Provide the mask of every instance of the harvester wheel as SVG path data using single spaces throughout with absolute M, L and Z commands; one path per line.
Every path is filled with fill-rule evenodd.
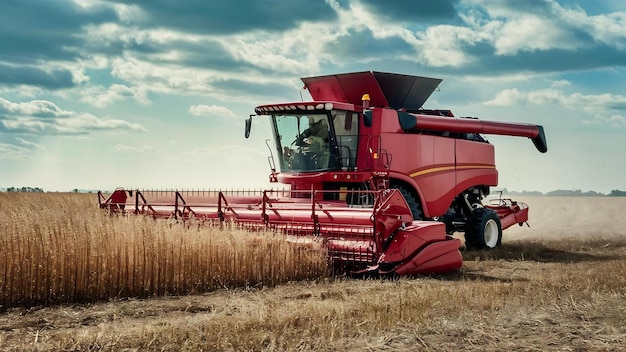
M 398 189 L 405 199 L 412 213 L 414 220 L 423 220 L 423 214 L 420 202 L 416 199 L 412 192 L 402 186 L 398 185 L 393 185 L 392 183 L 391 188 Z
M 473 210 L 467 222 L 467 225 L 465 233 L 466 247 L 481 250 L 495 248 L 501 244 L 502 236 L 502 228 L 500 220 L 495 211 L 485 208 L 478 208 Z

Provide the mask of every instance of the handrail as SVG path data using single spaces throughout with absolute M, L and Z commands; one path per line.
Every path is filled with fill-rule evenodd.
M 103 203 L 107 201 L 107 199 L 106 199 L 101 191 L 98 191 L 99 204 L 102 208 Z
M 238 218 L 239 218 L 239 214 L 232 208 L 234 207 L 229 206 L 228 201 L 222 191 L 220 191 L 218 195 L 218 217 L 220 221 L 224 221 L 225 219 L 224 215 L 224 211 L 230 211 L 231 212 Z M 223 212 L 222 207 L 222 201 L 225 205 L 224 210 Z
M 269 225 L 269 216 L 266 212 L 267 208 L 268 207 L 272 208 L 272 204 L 270 203 L 269 198 L 267 195 L 267 190 L 263 192 L 262 205 L 262 212 L 261 214 L 263 221 L 266 225 L 266 226 Z M 277 216 L 280 216 L 276 209 L 272 209 Z
M 178 216 L 179 210 L 178 211 L 179 203 L 179 199 L 182 201 L 183 205 L 183 212 L 180 212 L 181 217 L 182 216 L 185 208 L 186 208 L 186 202 L 178 190 L 175 193 L 175 202 L 174 217 L 177 221 L 178 220 Z
M 139 214 L 140 213 L 139 208 L 139 198 L 140 196 L 144 204 L 141 206 L 147 206 L 148 208 L 149 209 L 154 212 L 154 208 L 149 204 L 143 195 L 139 190 L 136 190 L 135 193 L 136 193 L 135 198 L 135 214 Z
M 368 227 L 367 223 L 375 225 L 374 219 L 381 191 L 366 190 L 265 190 L 259 193 L 258 198 L 249 192 L 234 191 L 232 195 L 220 190 L 214 197 L 209 192 L 196 195 L 179 191 L 162 191 L 158 192 L 134 190 L 125 192 L 132 196 L 134 191 L 134 209 L 125 211 L 137 214 L 151 215 L 156 218 L 172 217 L 177 220 L 186 220 L 191 218 L 206 219 L 214 219 L 221 222 L 233 218 L 253 222 L 258 222 L 266 227 L 283 226 L 290 222 L 298 224 L 301 218 L 300 226 L 304 226 L 308 223 L 318 233 L 325 227 L 341 226 Z M 372 195 L 373 202 L 362 207 L 346 205 L 343 201 L 324 200 L 324 195 L 329 193 Z M 127 203 L 114 204 L 110 203 L 109 207 L 115 206 L 118 212 L 124 212 L 123 206 Z M 356 213 L 361 220 L 357 223 L 350 222 L 351 212 Z M 290 198 L 295 194 L 308 194 L 310 198 Z M 105 195 L 99 192 L 98 196 L 101 203 Z M 364 215 L 369 212 L 369 220 L 365 221 Z M 338 218 L 341 223 L 335 223 Z

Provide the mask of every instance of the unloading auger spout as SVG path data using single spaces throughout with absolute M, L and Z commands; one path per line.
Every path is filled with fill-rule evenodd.
M 530 138 L 538 151 L 542 153 L 547 152 L 547 144 L 543 126 L 530 124 L 497 122 L 480 120 L 475 118 L 458 118 L 450 117 L 446 118 L 415 114 L 403 113 L 399 113 L 400 123 L 403 129 L 410 130 L 419 130 L 436 131 L 450 133 L 481 134 L 487 134 L 526 137 Z

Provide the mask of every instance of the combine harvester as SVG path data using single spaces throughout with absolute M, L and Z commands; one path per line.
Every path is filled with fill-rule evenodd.
M 528 219 L 528 208 L 525 204 L 501 198 L 495 204 L 482 204 L 492 185 L 497 187 L 498 175 L 495 165 L 494 148 L 480 134 L 490 134 L 529 137 L 540 152 L 547 152 L 547 144 L 542 126 L 527 124 L 484 121 L 475 118 L 455 117 L 450 110 L 426 110 L 421 107 L 442 80 L 437 79 L 379 72 L 357 72 L 301 79 L 314 101 L 308 102 L 282 103 L 258 106 L 245 124 L 245 137 L 249 138 L 253 118 L 265 118 L 271 121 L 274 149 L 270 148 L 270 181 L 291 186 L 287 191 L 269 191 L 245 195 L 222 192 L 155 192 L 118 189 L 107 197 L 99 192 L 100 207 L 115 212 L 149 215 L 155 217 L 230 222 L 245 228 L 274 230 L 300 236 L 317 236 L 323 240 L 336 270 L 349 273 L 412 274 L 443 273 L 461 268 L 460 240 L 451 236 L 456 232 L 464 232 L 466 247 L 478 249 L 500 246 L 503 230 L 515 224 L 523 225 Z M 277 159 L 280 171 L 274 166 Z

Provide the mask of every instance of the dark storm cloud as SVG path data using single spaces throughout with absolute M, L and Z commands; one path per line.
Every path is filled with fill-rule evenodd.
M 281 31 L 293 28 L 303 21 L 327 21 L 329 26 L 336 26 L 337 14 L 325 1 L 295 0 L 246 0 L 234 1 L 212 0 L 106 0 L 98 6 L 83 8 L 68 0 L 5 0 L 0 11 L 0 86 L 30 85 L 47 89 L 62 89 L 75 86 L 71 72 L 54 63 L 73 63 L 83 58 L 99 57 L 130 59 L 165 67 L 180 67 L 231 72 L 247 72 L 274 77 L 283 82 L 284 75 L 242 55 L 254 55 L 252 50 L 231 51 L 217 36 L 256 30 L 276 31 L 279 37 Z M 319 62 L 319 67 L 333 66 L 394 67 L 394 63 L 406 62 L 419 70 L 460 74 L 498 74 L 520 72 L 555 72 L 613 66 L 623 66 L 626 61 L 625 52 L 603 44 L 588 31 L 588 27 L 557 20 L 560 28 L 578 43 L 576 50 L 549 49 L 550 44 L 558 47 L 558 43 L 547 43 L 547 49 L 534 50 L 532 45 L 511 50 L 512 55 L 496 55 L 495 42 L 483 38 L 460 47 L 458 53 L 474 60 L 459 61 L 460 67 L 439 67 L 436 61 L 418 61 L 422 52 L 437 48 L 421 47 L 398 36 L 375 37 L 376 28 L 365 29 L 352 27 L 332 42 L 324 44 L 322 57 L 333 56 L 332 60 Z M 559 5 L 546 0 L 517 1 L 513 0 L 477 0 L 471 8 L 457 0 L 400 0 L 385 2 L 374 0 L 337 0 L 344 11 L 357 2 L 365 5 L 368 10 L 393 24 L 412 30 L 417 26 L 448 24 L 468 28 L 460 19 L 458 12 L 474 11 L 484 16 L 483 20 L 506 22 L 517 14 L 532 14 L 542 18 L 554 18 L 559 15 Z M 261 87 L 246 87 L 248 83 L 225 80 L 217 86 L 232 92 L 266 91 Z M 113 4 L 134 5 L 141 9 L 142 16 L 135 11 L 121 12 L 127 14 L 122 22 L 113 9 Z M 178 34 L 162 42 L 150 30 L 164 28 L 174 30 Z M 102 37 L 98 36 L 99 24 L 116 23 L 111 33 L 104 31 Z M 117 77 L 130 85 L 138 83 L 132 75 Z M 296 61 L 300 58 L 287 53 L 281 56 Z M 184 37 L 184 33 L 208 34 L 203 36 Z M 84 73 L 87 77 L 95 72 L 88 67 Z M 456 34 L 451 31 L 444 39 L 453 38 Z M 102 82 L 92 79 L 87 84 L 98 84 Z M 91 29 L 87 36 L 86 25 Z
M 481 41 L 459 46 L 459 50 L 472 60 L 459 66 L 442 66 L 432 65 L 422 61 L 412 61 L 411 57 L 417 60 L 419 52 L 399 37 L 392 37 L 381 39 L 375 38 L 370 30 L 363 30 L 351 32 L 347 35 L 338 38 L 335 42 L 327 44 L 324 51 L 331 53 L 337 62 L 344 62 L 348 59 L 365 62 L 359 66 L 366 70 L 372 65 L 379 67 L 389 67 L 392 71 L 397 67 L 405 67 L 411 71 L 426 72 L 417 74 L 427 74 L 442 75 L 446 74 L 463 75 L 467 74 L 492 76 L 525 72 L 559 72 L 576 71 L 626 65 L 626 51 L 595 42 L 590 34 L 578 29 L 572 29 L 570 33 L 574 34 L 580 43 L 587 43 L 586 48 L 573 50 L 556 49 L 525 51 L 520 51 L 514 55 L 498 55 L 493 42 Z
M 495 50 L 490 45 L 484 44 L 480 46 L 485 50 L 480 55 L 474 55 L 474 62 L 458 67 L 422 67 L 438 75 L 458 76 L 467 74 L 487 77 L 520 73 L 548 73 L 571 72 L 599 69 L 609 67 L 624 66 L 626 62 L 626 52 L 608 47 L 596 47 L 584 50 L 573 51 L 558 49 L 530 52 L 521 52 L 516 55 L 509 56 L 495 55 Z M 477 50 L 472 50 L 476 54 Z
M 223 44 L 217 41 L 208 39 L 194 42 L 186 41 L 171 41 L 165 46 L 150 42 L 125 47 L 124 50 L 132 50 L 139 56 L 154 63 L 177 64 L 181 64 L 187 67 L 193 67 L 207 69 L 215 69 L 224 70 L 252 68 L 254 66 L 237 61 L 226 49 Z M 150 54 L 166 52 L 171 50 L 180 53 L 180 56 L 174 59 L 168 59 L 167 57 L 151 56 Z
M 0 13 L 0 85 L 30 85 L 50 89 L 68 88 L 74 86 L 71 72 L 62 69 L 52 70 L 45 70 L 41 68 L 42 63 L 57 61 L 63 62 L 74 61 L 80 56 L 79 49 L 83 44 L 82 40 L 78 35 L 84 25 L 116 20 L 116 16 L 110 9 L 100 8 L 82 9 L 72 2 L 57 0 L 4 0 Z
M 359 0 L 364 4 L 374 13 L 387 17 L 391 21 L 403 22 L 434 23 L 432 22 L 443 23 L 454 22 L 459 19 L 456 7 L 461 0 L 397 0 L 391 1 L 369 0 Z
M 137 5 L 147 14 L 148 18 L 138 24 L 147 28 L 165 27 L 195 33 L 229 34 L 258 29 L 274 31 L 288 30 L 303 21 L 335 20 L 337 16 L 334 10 L 324 1 L 297 0 L 269 0 L 265 1 L 251 0 L 241 0 L 234 2 L 230 0 L 186 0 L 182 1 L 164 0 L 111 0 L 109 1 L 130 5 Z
M 36 86 L 48 89 L 57 89 L 68 88 L 74 86 L 72 72 L 65 70 L 61 70 L 45 71 L 36 67 L 24 66 L 13 66 L 0 63 L 0 84 L 9 86 L 20 85 L 27 85 Z
M 626 102 L 615 102 L 611 103 L 608 103 L 606 104 L 607 108 L 614 110 L 619 110 L 626 111 Z
M 76 57 L 75 49 L 82 44 L 82 40 L 77 36 L 84 25 L 112 21 L 116 21 L 117 17 L 111 9 L 103 8 L 93 8 L 86 10 L 81 8 L 72 2 L 61 0 L 4 0 L 0 13 L 0 61 L 13 61 L 22 63 L 40 60 L 70 60 Z
M 344 62 L 346 58 L 355 60 L 351 65 L 368 71 L 373 65 L 382 70 L 409 72 L 419 75 L 439 77 L 449 76 L 478 75 L 487 77 L 520 73 L 549 73 L 583 71 L 611 67 L 626 66 L 626 51 L 599 43 L 594 43 L 592 37 L 587 33 L 580 31 L 576 35 L 581 42 L 588 42 L 584 49 L 569 50 L 563 49 L 555 49 L 524 51 L 520 51 L 513 55 L 498 55 L 493 42 L 485 41 L 463 45 L 458 49 L 471 59 L 459 66 L 437 66 L 417 59 L 418 52 L 399 38 L 375 39 L 369 30 L 352 32 L 349 36 L 340 37 L 334 45 L 329 44 L 325 51 L 332 52 L 338 62 Z M 336 64 L 331 67 L 325 66 L 325 71 L 331 72 L 336 71 Z M 357 64 L 359 59 L 363 59 L 361 64 Z M 436 62 L 436 58 L 430 58 Z
M 526 0 L 522 1 L 516 0 L 484 0 L 479 3 L 483 6 L 485 10 L 489 10 L 489 8 L 496 8 L 501 11 L 501 10 L 505 9 L 511 12 L 518 13 L 526 13 L 540 15 L 552 14 L 554 8 L 554 4 L 552 1 L 544 0 Z
M 212 69 L 225 70 L 251 68 L 254 66 L 248 64 L 236 61 L 229 52 L 224 49 L 221 44 L 212 44 L 209 46 L 193 46 L 185 45 L 181 46 L 181 49 L 185 50 L 184 59 L 186 67 L 187 66 Z
M 340 37 L 334 42 L 326 44 L 324 51 L 329 53 L 338 58 L 348 58 L 357 60 L 364 59 L 372 60 L 370 59 L 388 58 L 393 56 L 402 54 L 409 55 L 413 49 L 407 42 L 397 37 L 392 37 L 381 39 L 377 39 L 369 29 L 353 31 L 346 35 Z

